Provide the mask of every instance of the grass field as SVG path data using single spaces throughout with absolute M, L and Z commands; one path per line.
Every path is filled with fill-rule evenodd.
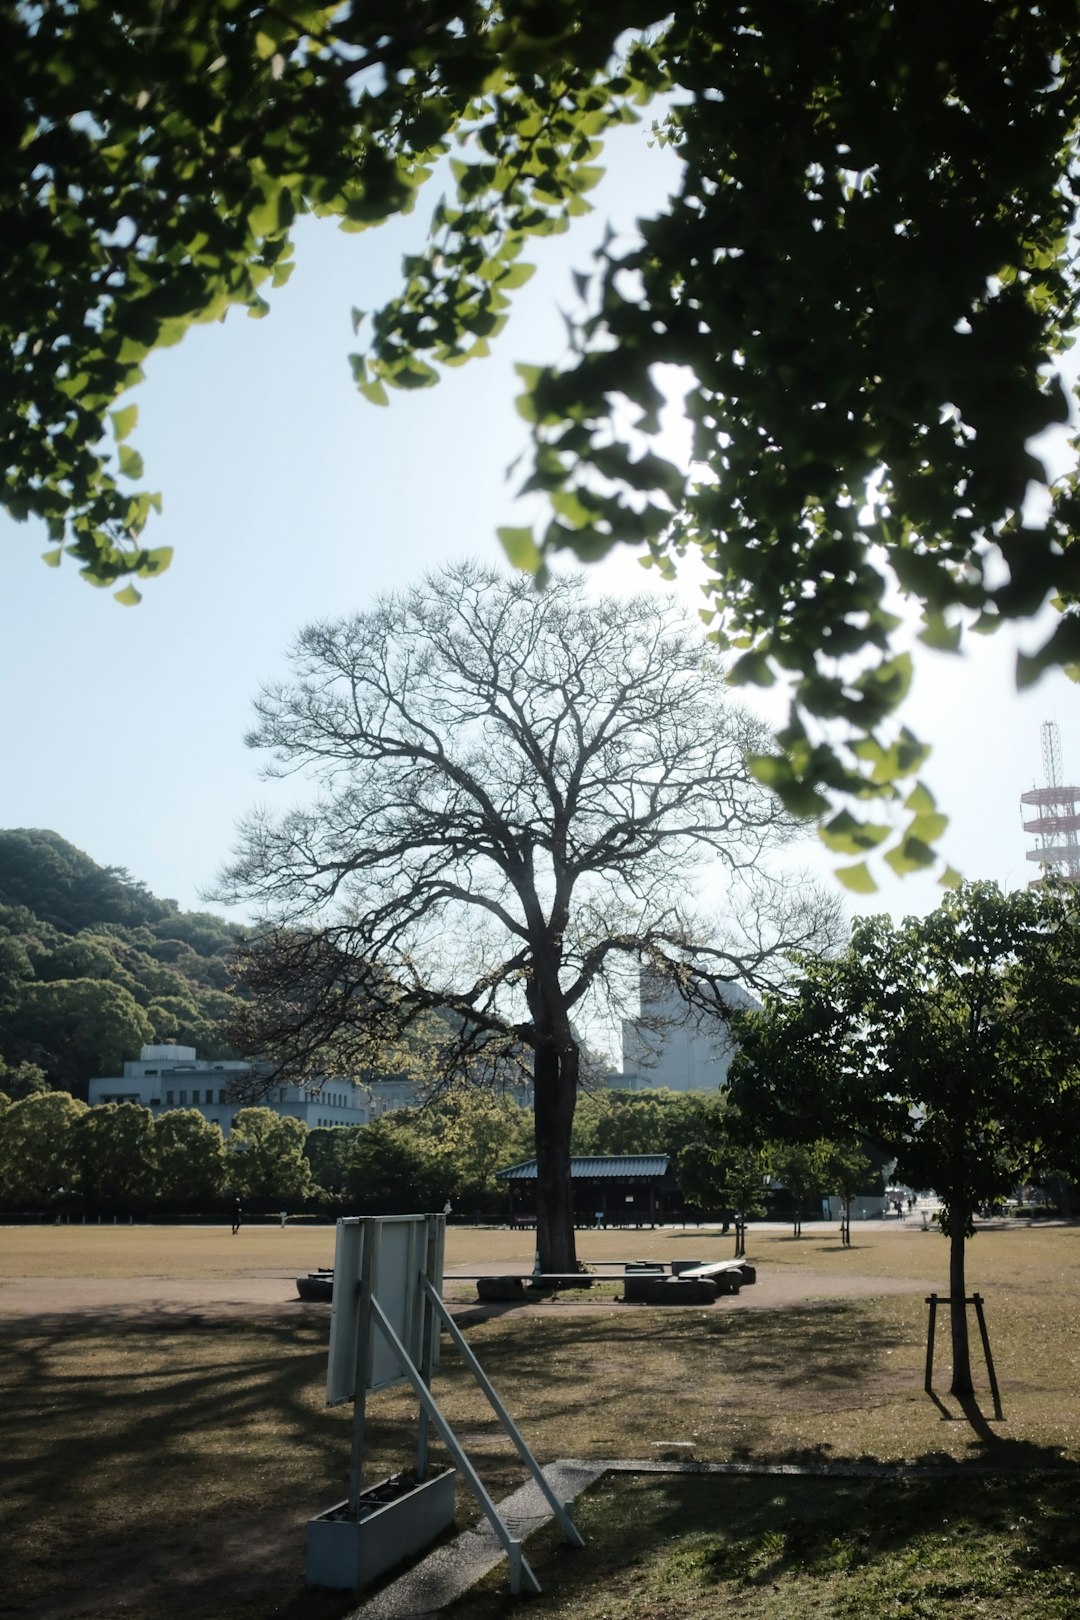
M 745 1616 L 832 1614 L 913 1615 L 1062 1617 L 1080 1611 L 1066 1580 L 1074 1562 L 1067 1537 L 1025 1527 L 1053 1522 L 1077 1482 L 1036 1477 L 1045 1468 L 1080 1465 L 1080 1347 L 1074 1327 L 1080 1228 L 986 1229 L 970 1247 L 970 1286 L 984 1293 L 1005 1413 L 996 1423 L 984 1398 L 965 1410 L 922 1393 L 927 1290 L 945 1291 L 946 1247 L 939 1235 L 867 1227 L 844 1252 L 833 1234 L 750 1231 L 761 1278 L 811 1283 L 804 1303 L 788 1309 L 652 1310 L 559 1302 L 474 1323 L 468 1337 L 542 1462 L 561 1456 L 761 1462 L 939 1462 L 1030 1473 L 998 1489 L 967 1479 L 961 1496 L 982 1575 L 946 1570 L 960 1531 L 939 1529 L 940 1503 L 920 1486 L 797 1483 L 610 1476 L 581 1504 L 591 1548 L 572 1558 L 553 1545 L 537 1553 L 549 1603 L 584 1617 L 664 1614 L 658 1594 L 670 1585 L 674 1613 L 726 1614 L 729 1598 Z M 303 1523 L 345 1493 L 349 1415 L 323 1405 L 328 1311 L 289 1299 L 291 1277 L 332 1260 L 332 1230 L 247 1228 L 235 1240 L 222 1228 L 0 1228 L 0 1447 L 6 1479 L 0 1617 L 79 1620 L 122 1614 L 132 1620 L 334 1620 L 356 1602 L 302 1591 Z M 70 1300 L 87 1279 L 145 1285 L 150 1299 L 169 1278 L 197 1299 L 200 1284 L 239 1277 L 284 1280 L 286 1305 L 222 1313 L 196 1306 L 166 1315 L 71 1308 Z M 458 1361 L 445 1354 L 437 1395 L 496 1498 L 521 1481 L 521 1469 Z M 585 1259 L 730 1255 L 730 1237 L 671 1230 L 581 1234 Z M 411 1398 L 391 1390 L 371 1399 L 371 1475 L 408 1463 L 416 1414 Z M 533 1234 L 450 1229 L 447 1262 L 462 1269 L 529 1269 Z M 40 1288 L 47 1316 L 3 1315 L 4 1288 Z M 503 1612 L 502 1586 L 469 1599 L 469 1619 Z M 941 1338 L 937 1388 L 948 1387 L 948 1353 Z M 915 1579 L 933 1549 L 940 1576 Z M 852 1298 L 814 1293 L 852 1280 Z M 746 1534 L 716 1528 L 737 1519 Z M 889 1608 L 885 1591 L 909 1594 Z

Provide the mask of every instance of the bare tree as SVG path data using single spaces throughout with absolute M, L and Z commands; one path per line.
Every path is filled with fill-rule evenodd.
M 570 1270 L 575 1262 L 569 1138 L 579 1088 L 580 1026 L 604 999 L 621 1000 L 643 962 L 669 975 L 688 1003 L 727 1016 L 726 987 L 774 983 L 791 950 L 807 951 L 831 936 L 836 907 L 764 870 L 764 856 L 798 830 L 744 767 L 745 756 L 766 746 L 765 728 L 729 698 L 721 665 L 689 615 L 654 596 L 595 600 L 577 578 L 558 578 L 545 589 L 467 563 L 446 569 L 364 613 L 304 630 L 291 653 L 296 678 L 263 691 L 249 745 L 271 752 L 270 776 L 312 776 L 321 790 L 316 802 L 278 817 L 258 812 L 246 822 L 219 895 L 264 905 L 265 929 L 245 957 L 242 975 L 253 997 L 243 1034 L 249 1048 L 294 1075 L 378 1069 L 388 1048 L 407 1064 L 411 1042 L 442 1075 L 528 1061 L 534 1085 L 540 1259 L 546 1270 Z M 729 918 L 706 917 L 691 902 L 711 862 L 727 868 Z

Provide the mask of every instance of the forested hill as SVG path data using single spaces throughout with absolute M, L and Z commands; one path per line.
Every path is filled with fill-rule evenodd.
M 200 1057 L 231 1057 L 219 1028 L 228 1010 L 228 962 L 243 929 L 207 912 L 182 912 L 172 900 L 158 898 L 121 868 L 102 867 L 51 830 L 0 830 L 0 1090 L 16 1095 L 33 1080 L 25 1064 L 41 1068 L 50 1084 L 84 1097 L 91 1076 L 120 1073 L 124 1058 L 136 1057 L 144 1042 L 171 1040 L 197 1047 Z

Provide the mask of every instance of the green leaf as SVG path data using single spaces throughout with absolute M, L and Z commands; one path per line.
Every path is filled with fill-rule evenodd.
M 536 267 L 532 264 L 519 262 L 501 269 L 495 279 L 497 284 L 500 289 L 514 290 L 526 284 L 534 276 Z
M 734 686 L 750 684 L 762 687 L 769 687 L 775 684 L 776 676 L 770 665 L 768 655 L 761 651 L 749 651 L 741 656 L 732 664 L 727 673 L 727 681 Z
M 876 893 L 878 887 L 865 862 L 861 862 L 854 866 L 835 869 L 835 874 L 842 885 L 852 892 L 862 894 Z
M 818 837 L 835 853 L 846 855 L 855 855 L 878 846 L 888 836 L 891 829 L 886 825 L 861 822 L 847 810 L 842 810 L 827 823 L 818 828 Z
M 936 650 L 951 653 L 961 652 L 962 632 L 962 624 L 949 625 L 941 613 L 927 614 L 926 626 L 919 634 L 918 639 L 927 646 Z
M 134 606 L 142 601 L 141 593 L 132 585 L 130 584 L 123 589 L 114 593 L 114 600 L 125 606 Z
M 127 438 L 136 425 L 138 418 L 138 405 L 132 404 L 124 409 L 110 413 L 110 417 L 116 442 L 120 442 Z
M 133 480 L 142 478 L 144 471 L 143 459 L 141 455 L 126 444 L 121 444 L 118 449 L 119 470 L 122 475 Z
M 905 836 L 901 843 L 885 853 L 884 858 L 887 863 L 898 876 L 904 876 L 914 871 L 923 869 L 934 864 L 937 858 L 935 852 L 927 844 L 917 837 L 909 834 Z
M 531 528 L 512 528 L 505 527 L 497 529 L 497 536 L 510 563 L 523 572 L 535 574 L 542 564 L 542 555 L 536 544 Z
M 47 551 L 42 554 L 42 560 L 49 566 L 55 568 L 59 567 L 63 553 L 63 547 L 57 547 Z
M 936 810 L 936 801 L 933 795 L 922 782 L 917 782 L 914 788 L 904 801 L 904 807 L 916 814 L 920 815 L 932 813 Z

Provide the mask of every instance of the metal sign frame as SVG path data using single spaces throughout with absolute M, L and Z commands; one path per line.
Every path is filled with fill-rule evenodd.
M 566 1505 L 558 1500 L 537 1462 L 441 1299 L 445 1237 L 445 1215 L 346 1218 L 338 1221 L 327 1389 L 327 1404 L 354 1403 L 348 1508 L 350 1519 L 359 1519 L 363 1481 L 365 1412 L 367 1392 L 407 1382 L 420 1403 L 416 1458 L 416 1478 L 426 1480 L 429 1424 L 437 1431 L 508 1556 L 511 1592 L 540 1591 L 539 1581 L 523 1556 L 522 1541 L 511 1533 L 431 1392 L 432 1374 L 438 1360 L 440 1332 L 447 1331 L 551 1509 L 569 1545 L 585 1545 Z
M 367 1300 L 374 1295 L 414 1364 L 422 1358 L 421 1338 L 425 1314 L 422 1284 L 425 1278 L 441 1293 L 445 1226 L 444 1218 L 424 1215 L 342 1218 L 337 1224 L 326 1400 L 332 1406 L 355 1400 L 361 1375 L 357 1353 L 358 1338 L 364 1337 L 360 1318 L 368 1312 Z M 366 1334 L 369 1342 L 365 1358 L 364 1389 L 371 1392 L 408 1380 L 399 1355 L 384 1336 Z M 437 1336 L 433 1352 L 437 1360 Z

